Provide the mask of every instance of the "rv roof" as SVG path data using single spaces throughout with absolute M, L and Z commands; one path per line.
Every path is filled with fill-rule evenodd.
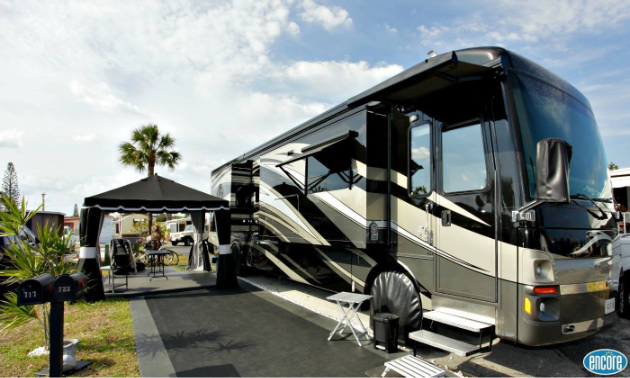
M 533 62 L 499 47 L 477 47 L 445 53 L 425 60 L 338 105 L 242 155 L 224 164 L 212 171 L 213 175 L 237 162 L 245 160 L 257 155 L 327 121 L 356 108 L 360 107 L 380 98 L 395 98 L 407 91 L 406 86 L 420 94 L 424 91 L 421 85 L 414 85 L 420 79 L 433 73 L 440 74 L 455 67 L 460 68 L 464 75 L 477 75 L 484 72 L 477 67 L 485 66 L 506 65 L 503 61 L 497 61 L 503 56 L 514 57 L 518 62 L 516 67 L 523 72 L 532 73 L 545 81 L 550 82 L 590 107 L 583 95 L 568 83 L 551 72 Z M 440 90 L 439 86 L 434 86 L 432 90 Z

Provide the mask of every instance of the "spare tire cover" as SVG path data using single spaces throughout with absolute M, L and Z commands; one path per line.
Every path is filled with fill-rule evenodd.
M 412 282 L 404 273 L 393 271 L 387 271 L 379 274 L 376 278 L 371 288 L 370 292 L 373 297 L 373 305 L 374 313 L 391 313 L 399 316 L 399 334 L 401 337 L 411 331 L 420 329 L 422 320 L 422 310 L 421 299 Z

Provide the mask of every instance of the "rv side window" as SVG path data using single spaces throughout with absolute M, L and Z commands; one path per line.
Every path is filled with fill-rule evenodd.
M 420 196 L 428 194 L 431 190 L 431 174 L 432 170 L 431 163 L 431 123 L 425 123 L 411 128 L 410 133 L 410 142 L 409 191 L 412 196 Z
M 315 193 L 349 188 L 353 178 L 354 174 L 351 167 L 351 152 L 349 148 L 349 144 L 345 142 L 339 142 L 307 158 L 307 193 Z
M 442 188 L 444 193 L 451 193 L 469 191 L 476 191 L 485 189 L 487 185 L 487 171 L 482 131 L 481 126 L 478 122 L 472 125 L 443 130 L 441 137 L 442 145 Z

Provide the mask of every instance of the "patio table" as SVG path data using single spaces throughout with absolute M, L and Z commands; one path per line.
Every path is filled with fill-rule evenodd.
M 162 272 L 162 276 L 168 280 L 168 278 L 165 274 L 165 268 L 164 257 L 170 253 L 170 251 L 160 250 L 155 251 L 149 251 L 145 254 L 149 257 L 151 264 L 151 268 L 147 276 L 154 274 L 150 281 L 154 278 L 156 278 L 157 268 L 161 267 Z
M 335 301 L 337 304 L 342 314 L 342 318 L 334 329 L 330 334 L 328 340 L 330 340 L 339 327 L 343 324 L 343 326 L 340 330 L 339 334 L 342 334 L 347 324 L 358 343 L 359 346 L 362 346 L 360 339 L 361 336 L 366 336 L 369 341 L 370 339 L 367 330 L 359 318 L 357 311 L 362 303 L 373 298 L 369 295 L 346 292 L 342 292 L 328 297 L 327 300 Z M 358 336 L 351 323 L 352 317 L 356 317 L 363 330 Z M 347 312 L 342 304 L 348 304 L 348 310 Z

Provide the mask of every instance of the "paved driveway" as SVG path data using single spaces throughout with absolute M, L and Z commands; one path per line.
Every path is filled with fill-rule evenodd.
M 242 289 L 223 291 L 214 289 L 167 295 L 157 295 L 146 298 L 147 304 L 172 363 L 178 376 L 365 376 L 366 371 L 383 365 L 387 358 L 385 354 L 376 350 L 369 344 L 361 348 L 348 339 L 327 341 L 327 337 L 335 322 L 241 282 L 242 287 L 248 287 L 249 291 Z
M 423 347 L 418 350 L 420 355 L 427 360 L 433 360 L 443 366 L 447 366 L 450 370 L 457 371 L 461 370 L 468 374 L 476 376 L 595 376 L 587 371 L 582 365 L 582 361 L 586 354 L 594 350 L 608 348 L 616 349 L 630 358 L 630 321 L 625 319 L 618 319 L 618 323 L 594 336 L 570 343 L 547 347 L 530 348 L 503 342 L 495 345 L 490 353 L 481 353 L 464 358 L 429 347 Z M 246 278 L 248 282 L 276 293 L 282 296 L 287 300 L 309 308 L 319 313 L 333 315 L 337 312 L 333 304 L 323 299 L 330 294 L 313 287 L 274 277 L 261 275 L 253 275 Z M 622 372 L 617 376 L 630 376 L 630 367 Z

